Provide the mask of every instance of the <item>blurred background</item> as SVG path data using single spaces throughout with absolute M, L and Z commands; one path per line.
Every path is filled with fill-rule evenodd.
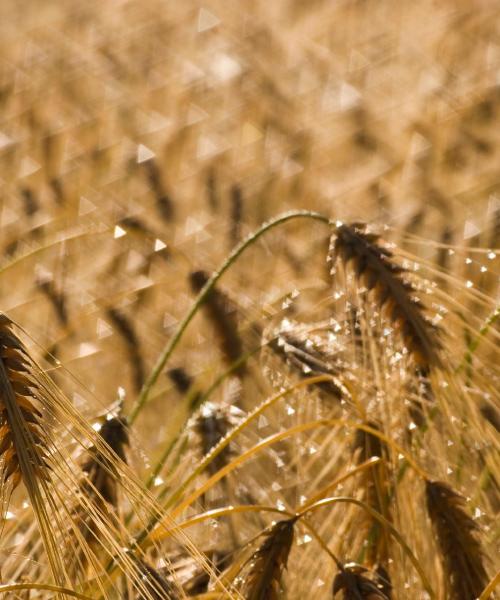
M 360 220 L 391 228 L 387 236 L 402 247 L 451 267 L 453 259 L 427 240 L 447 245 L 497 247 L 500 238 L 499 153 L 500 60 L 498 2 L 410 1 L 239 0 L 235 2 L 134 0 L 128 1 L 1 0 L 0 7 L 0 306 L 106 403 L 117 396 L 117 379 L 127 398 L 136 394 L 170 332 L 194 300 L 188 274 L 196 269 L 214 270 L 239 240 L 271 216 L 292 208 L 316 209 L 335 219 Z M 225 280 L 249 320 L 273 314 L 272 307 L 298 284 L 303 289 L 327 286 L 326 254 L 329 241 L 321 227 L 296 223 L 260 242 Z M 184 343 L 195 353 L 194 372 L 203 373 L 215 361 L 210 332 L 199 318 Z M 463 268 L 480 270 L 480 263 Z

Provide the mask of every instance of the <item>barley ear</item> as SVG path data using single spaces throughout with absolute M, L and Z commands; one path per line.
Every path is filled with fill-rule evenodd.
M 362 225 L 355 224 L 351 225 L 342 225 L 337 228 L 334 246 L 334 257 L 341 260 L 344 264 L 353 263 L 355 274 L 374 295 L 392 323 L 397 326 L 408 349 L 419 366 L 426 369 L 441 365 L 439 353 L 440 346 L 435 329 L 424 316 L 424 309 L 419 300 L 414 297 L 414 288 L 409 282 L 403 279 L 404 270 L 392 261 L 392 253 L 378 244 L 378 237 L 365 232 Z
M 133 568 L 137 573 L 137 577 L 134 583 L 138 593 L 137 600 L 174 600 L 178 597 L 173 586 L 158 570 L 154 568 L 144 560 L 129 551 L 129 556 L 133 564 Z
M 98 492 L 99 496 L 107 502 L 116 508 L 117 506 L 117 483 L 119 476 L 113 463 L 95 447 L 91 447 L 88 452 L 88 456 L 82 467 L 93 489 Z M 118 417 L 114 417 L 105 421 L 99 432 L 100 436 L 107 445 L 120 460 L 126 463 L 125 448 L 129 443 L 127 425 L 124 419 Z
M 479 597 L 482 591 L 489 581 L 483 562 L 483 554 L 480 542 L 477 538 L 478 526 L 464 510 L 464 498 L 445 483 L 440 481 L 426 481 L 426 501 L 428 513 L 433 524 L 438 544 L 442 557 L 442 563 L 449 587 L 449 600 L 474 600 Z
M 46 510 L 47 484 L 52 477 L 48 462 L 50 455 L 50 441 L 47 425 L 41 405 L 50 403 L 50 398 L 44 398 L 46 392 L 39 382 L 37 368 L 23 344 L 13 330 L 13 323 L 5 314 L 0 314 L 0 475 L 3 510 L 7 511 L 11 492 L 22 482 L 26 488 L 39 528 L 55 582 L 63 587 L 67 582 L 55 539 L 50 532 L 50 518 Z
M 243 594 L 246 600 L 275 600 L 280 597 L 280 586 L 282 572 L 286 568 L 288 557 L 294 540 L 294 525 L 297 518 L 279 521 L 269 530 L 263 543 L 251 557 L 250 570 L 244 581 Z
M 335 577 L 333 584 L 333 599 L 337 596 L 338 592 L 343 591 L 343 600 L 389 600 L 389 596 L 384 593 L 383 588 L 378 575 L 372 573 L 366 568 L 355 563 L 347 563 L 342 566 L 341 570 Z

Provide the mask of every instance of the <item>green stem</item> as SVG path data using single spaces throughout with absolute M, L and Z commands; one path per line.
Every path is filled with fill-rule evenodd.
M 128 416 L 128 421 L 131 426 L 147 402 L 152 389 L 177 345 L 181 339 L 184 332 L 207 297 L 223 275 L 246 249 L 265 233 L 271 229 L 293 219 L 304 218 L 320 221 L 328 225 L 332 224 L 330 220 L 322 214 L 309 211 L 293 211 L 279 216 L 263 225 L 239 244 L 230 254 L 219 269 L 213 274 L 199 293 L 191 308 L 178 326 L 176 331 L 161 353 L 151 373 L 143 386 L 141 391 Z

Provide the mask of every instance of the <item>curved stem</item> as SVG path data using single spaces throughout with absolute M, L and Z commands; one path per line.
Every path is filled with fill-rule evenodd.
M 286 430 L 270 436 L 241 454 L 210 477 L 205 483 L 195 490 L 186 498 L 179 503 L 172 511 L 169 516 L 169 522 L 174 519 L 196 500 L 216 483 L 239 466 L 257 453 L 273 444 L 293 435 L 317 428 L 327 426 L 334 426 L 347 427 L 353 429 L 358 429 L 378 436 L 404 456 L 419 475 L 427 479 L 427 475 L 404 450 L 395 442 L 378 431 L 370 427 L 360 423 L 350 422 L 343 419 L 322 419 L 301 424 L 290 428 Z M 168 524 L 160 524 L 160 526 L 168 526 Z
M 379 457 L 374 456 L 336 479 L 321 490 L 306 502 L 303 506 L 301 512 L 306 511 L 310 505 L 311 506 L 321 499 L 330 491 L 351 477 L 370 468 L 383 462 L 383 460 Z
M 325 553 L 329 555 L 334 562 L 338 569 L 342 569 L 342 563 L 338 558 L 330 549 L 327 544 L 323 539 L 321 535 L 306 517 L 302 517 L 302 522 L 307 528 L 311 533 Z
M 175 529 L 184 529 L 205 521 L 208 519 L 214 519 L 232 514 L 248 512 L 271 512 L 284 515 L 290 518 L 294 518 L 295 514 L 285 510 L 270 506 L 252 504 L 254 505 L 243 505 L 222 507 L 210 510 L 192 517 L 178 524 Z M 151 542 L 155 542 L 163 540 L 172 534 L 172 530 L 160 529 L 154 531 L 150 537 Z
M 330 381 L 333 377 L 329 375 L 321 375 L 305 379 L 274 395 L 267 399 L 250 414 L 246 417 L 244 421 L 232 429 L 204 458 L 198 466 L 194 469 L 183 483 L 179 485 L 173 494 L 166 500 L 162 506 L 162 510 L 165 511 L 181 498 L 183 493 L 188 487 L 236 436 L 240 432 L 244 429 L 263 412 L 282 398 L 296 390 L 306 386 L 325 381 Z M 159 516 L 155 515 L 150 521 L 135 538 L 135 543 L 140 544 L 150 535 L 159 520 Z M 163 497 L 162 492 L 159 497 Z M 168 524 L 163 526 L 168 528 Z
M 196 469 L 194 469 L 184 482 L 177 488 L 175 492 L 166 502 L 163 506 L 164 510 L 168 508 L 178 500 L 186 489 L 224 449 L 236 436 L 252 422 L 256 420 L 265 410 L 287 395 L 303 387 L 332 380 L 331 375 L 321 375 L 304 379 L 287 388 L 267 399 L 250 414 L 246 417 L 244 421 L 235 427 L 215 446 L 210 451 L 203 459 Z
M 0 595 L 9 592 L 25 590 L 38 590 L 51 591 L 83 600 L 93 600 L 91 597 L 80 593 L 73 590 L 55 585 L 38 583 L 23 582 L 25 583 L 16 583 L 0 585 Z
M 322 214 L 309 211 L 293 211 L 279 216 L 272 220 L 265 223 L 256 231 L 250 235 L 237 246 L 226 259 L 219 269 L 213 274 L 199 293 L 191 308 L 179 324 L 176 331 L 161 353 L 150 375 L 144 384 L 140 393 L 128 416 L 129 425 L 134 422 L 148 400 L 151 389 L 155 384 L 186 329 L 198 310 L 219 280 L 244 251 L 266 232 L 288 221 L 299 218 L 313 219 L 330 225 L 330 220 Z
M 298 514 L 299 518 L 312 511 L 322 507 L 337 503 L 347 503 L 356 505 L 362 508 L 389 530 L 391 534 L 397 541 L 411 560 L 421 579 L 424 587 L 431 598 L 437 598 L 418 560 L 413 553 L 413 552 L 399 532 L 386 518 L 367 504 L 354 498 L 340 496 L 321 500 L 305 509 Z
M 289 511 L 270 506 L 262 505 L 241 505 L 237 506 L 228 506 L 210 510 L 195 516 L 179 524 L 177 528 L 183 529 L 200 523 L 208 519 L 217 518 L 231 514 L 247 512 L 271 512 L 286 516 L 291 519 L 297 518 L 297 514 Z M 302 520 L 304 524 L 309 530 L 326 553 L 330 555 L 339 568 L 341 563 L 328 547 L 312 524 L 304 517 Z M 153 533 L 149 538 L 154 542 L 161 541 L 170 536 L 170 531 L 166 530 L 160 530 Z

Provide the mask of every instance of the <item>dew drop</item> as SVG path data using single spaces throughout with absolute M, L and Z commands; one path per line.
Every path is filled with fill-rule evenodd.
M 298 545 L 301 545 L 306 544 L 312 541 L 312 537 L 307 534 L 305 534 L 297 541 Z
M 160 239 L 156 239 L 155 242 L 154 247 L 154 251 L 157 252 L 165 248 L 166 248 L 166 244 L 162 241 Z
M 258 420 L 258 428 L 260 429 L 268 426 L 270 424 L 264 415 L 261 415 Z
M 119 226 L 117 224 L 114 229 L 114 233 L 113 235 L 115 239 L 121 238 L 122 237 L 126 235 L 126 231 Z

